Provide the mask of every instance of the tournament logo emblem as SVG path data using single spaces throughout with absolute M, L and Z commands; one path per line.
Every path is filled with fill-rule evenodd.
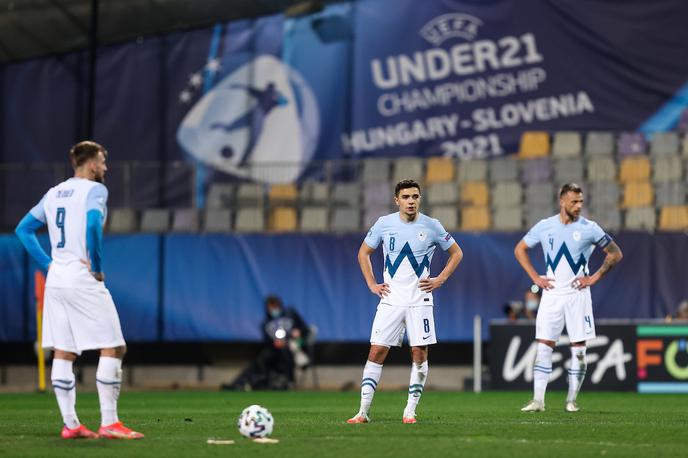
M 194 159 L 212 168 L 241 178 L 270 183 L 292 182 L 297 179 L 314 154 L 320 131 L 320 118 L 318 105 L 313 90 L 298 72 L 272 55 L 260 55 L 223 76 L 216 85 L 202 95 L 187 113 L 178 128 L 177 139 L 183 150 Z M 187 88 L 178 96 L 181 104 L 191 103 L 193 95 L 203 86 L 203 72 L 192 75 Z M 218 73 L 222 67 L 218 62 L 213 69 Z
M 421 232 L 418 232 L 417 236 L 420 241 L 425 241 L 427 237 L 426 233 L 423 231 L 419 231 Z
M 481 20 L 471 15 L 458 13 L 449 13 L 437 17 L 431 20 L 422 27 L 419 34 L 427 41 L 436 46 L 440 45 L 449 38 L 458 37 L 470 41 L 474 40 L 477 34 L 479 28 L 483 23 Z

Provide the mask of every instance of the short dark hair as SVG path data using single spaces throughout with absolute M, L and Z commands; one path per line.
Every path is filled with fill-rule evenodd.
M 283 304 L 281 298 L 275 294 L 271 294 L 266 297 L 264 302 L 266 307 L 270 305 L 277 305 L 281 308 L 283 308 Z
M 107 152 L 103 146 L 93 141 L 81 141 L 72 147 L 69 152 L 70 162 L 75 169 L 79 167 L 89 160 L 95 158 L 99 152 L 102 152 L 105 157 L 107 157 Z
M 583 192 L 582 188 L 577 184 L 575 183 L 566 183 L 561 187 L 559 195 L 560 198 L 563 198 L 567 193 L 572 192 L 578 194 Z
M 406 189 L 415 187 L 418 188 L 419 192 L 421 191 L 421 188 L 419 184 L 414 180 L 409 179 L 405 179 L 398 182 L 395 187 L 395 197 L 399 195 L 399 193 L 402 189 Z

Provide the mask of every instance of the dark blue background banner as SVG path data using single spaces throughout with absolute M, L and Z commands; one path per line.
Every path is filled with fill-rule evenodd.
M 464 157 L 484 157 L 514 152 L 523 130 L 665 130 L 674 127 L 680 111 L 666 109 L 672 100 L 679 108 L 686 105 L 685 93 L 688 80 L 688 32 L 688 3 L 674 0 L 585 1 L 575 0 L 364 0 L 327 6 L 322 12 L 295 18 L 276 16 L 219 24 L 212 28 L 165 35 L 102 48 L 98 55 L 95 139 L 110 148 L 111 160 L 187 160 L 238 177 L 270 182 L 291 181 L 303 175 L 303 165 L 279 174 L 251 171 L 249 166 L 364 155 L 444 155 Z M 0 66 L 1 125 L 0 159 L 6 162 L 64 160 L 67 149 L 85 134 L 86 60 L 82 52 Z
M 255 341 L 260 339 L 258 327 L 264 313 L 262 300 L 267 294 L 277 293 L 319 329 L 319 339 L 325 341 L 367 341 L 378 300 L 367 290 L 355 258 L 362 236 L 252 235 L 133 235 L 106 237 L 104 248 L 106 281 L 119 310 L 125 337 L 130 341 Z M 464 251 L 464 260 L 453 277 L 436 294 L 435 316 L 440 341 L 464 341 L 472 339 L 472 318 L 480 314 L 485 321 L 503 317 L 503 305 L 510 300 L 520 300 L 530 283 L 513 256 L 513 247 L 523 234 L 478 234 L 458 233 L 454 235 Z M 688 247 L 688 236 L 681 234 L 622 233 L 615 236 L 625 255 L 623 262 L 592 290 L 596 318 L 660 318 L 671 312 L 677 303 L 688 296 L 684 255 Z M 34 265 L 24 268 L 25 256 L 15 236 L 0 236 L 0 341 L 30 340 L 35 336 L 33 286 Z M 440 272 L 447 255 L 437 252 L 431 267 L 433 273 Z M 540 248 L 532 251 L 532 259 L 539 272 L 544 265 Z M 373 266 L 379 280 L 382 267 L 381 251 L 373 255 Z M 597 270 L 602 261 L 602 253 L 596 251 L 591 261 L 591 271 Z

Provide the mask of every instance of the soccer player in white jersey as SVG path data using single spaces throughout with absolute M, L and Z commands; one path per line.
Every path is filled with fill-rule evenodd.
M 543 293 L 536 319 L 536 330 L 537 350 L 534 366 L 534 398 L 521 410 L 525 412 L 545 411 L 544 397 L 549 377 L 552 370 L 552 356 L 555 345 L 565 324 L 570 341 L 571 363 L 568 373 L 569 388 L 565 406 L 567 412 L 579 411 L 576 400 L 586 372 L 586 340 L 596 338 L 590 289 L 595 284 L 622 259 L 621 250 L 611 237 L 602 230 L 598 224 L 581 216 L 583 201 L 582 189 L 576 183 L 567 183 L 560 189 L 560 213 L 542 220 L 532 227 L 515 248 L 516 258 L 533 282 L 542 289 Z M 534 268 L 527 251 L 539 243 L 543 247 L 546 264 L 546 276 L 540 276 Z M 595 247 L 603 249 L 606 255 L 602 265 L 593 275 L 589 275 L 588 262 Z
M 450 234 L 446 232 L 440 222 L 420 213 L 421 192 L 419 184 L 411 180 L 403 180 L 396 185 L 394 200 L 400 211 L 379 218 L 368 233 L 359 250 L 358 259 L 365 280 L 371 292 L 380 298 L 371 332 L 369 356 L 362 375 L 360 410 L 347 423 L 366 423 L 370 421 L 368 414 L 382 372 L 383 364 L 391 346 L 401 346 L 405 331 L 411 349 L 412 363 L 407 404 L 402 417 L 403 423 L 416 423 L 416 407 L 423 391 L 428 374 L 428 346 L 437 342 L 435 333 L 432 291 L 444 284 L 459 264 L 463 255 L 461 250 Z M 449 252 L 449 258 L 442 272 L 437 277 L 430 277 L 429 267 L 436 245 Z M 384 265 L 383 282 L 378 284 L 373 273 L 370 256 L 383 243 Z
M 126 349 L 117 312 L 110 294 L 105 286 L 102 268 L 102 230 L 106 215 L 107 190 L 103 183 L 106 170 L 107 151 L 96 142 L 84 141 L 75 145 L 68 153 L 75 172 L 73 177 L 50 189 L 36 206 L 30 210 L 18 225 L 15 232 L 31 256 L 48 272 L 44 296 L 43 347 L 54 349 L 51 379 L 64 424 L 61 436 L 66 439 L 87 438 L 138 439 L 144 436 L 124 426 L 118 419 L 117 406 L 122 377 L 121 364 Z M 101 411 L 101 425 L 97 435 L 80 423 L 75 410 L 76 397 L 75 378 L 72 365 L 83 350 L 100 349 L 96 379 Z M 51 249 L 50 257 L 39 245 L 35 232 L 44 225 L 48 226 Z

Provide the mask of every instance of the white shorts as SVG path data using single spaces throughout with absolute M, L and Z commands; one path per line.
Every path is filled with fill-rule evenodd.
M 125 345 L 117 311 L 109 291 L 103 286 L 102 288 L 86 289 L 45 287 L 42 333 L 42 346 L 79 354 L 83 351 L 94 349 L 112 348 Z
M 401 346 L 405 331 L 408 333 L 408 341 L 410 346 L 423 346 L 437 343 L 435 332 L 433 306 L 426 305 L 420 306 L 392 306 L 379 303 L 372 328 L 370 342 L 372 344 L 389 347 L 394 346 Z
M 536 339 L 552 340 L 556 342 L 559 338 L 565 325 L 570 342 L 582 342 L 596 337 L 590 290 L 588 289 L 573 294 L 565 295 L 543 295 L 538 309 L 536 321 Z

